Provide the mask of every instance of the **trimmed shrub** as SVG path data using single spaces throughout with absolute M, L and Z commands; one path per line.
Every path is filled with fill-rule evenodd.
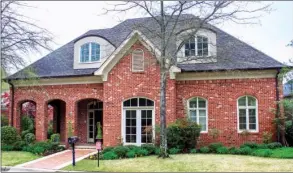
M 58 143 L 44 142 L 37 142 L 28 146 L 23 147 L 23 149 L 21 150 L 25 151 L 30 152 L 34 154 L 42 155 L 46 155 L 51 154 L 56 152 L 61 151 L 65 149 L 64 147 L 60 147 Z
M 2 144 L 7 145 L 12 145 L 17 141 L 19 140 L 19 136 L 18 136 L 16 128 L 15 128 L 11 126 L 4 126 L 2 127 L 1 128 L 1 134 Z
M 290 147 L 291 146 L 292 148 L 293 144 L 293 120 L 289 120 L 285 122 L 285 126 L 286 136 L 285 134 L 286 138 L 286 139 Z
M 135 149 L 137 150 L 132 150 L 136 152 L 137 156 L 146 156 L 150 153 L 147 152 L 149 151 L 145 149 Z
M 56 133 L 57 134 L 52 134 L 50 138 L 50 141 L 56 143 L 60 143 L 60 134 Z
M 239 151 L 240 153 L 239 154 L 243 155 L 247 155 L 251 154 L 253 150 L 249 147 L 242 147 L 244 148 L 240 148 Z
M 155 151 L 155 155 L 159 155 L 160 153 L 160 148 L 156 148 Z
M 10 145 L 2 145 L 1 148 L 2 151 L 13 151 L 14 150 L 14 146 Z
M 25 136 L 30 133 L 31 133 L 30 130 L 25 130 L 21 132 L 21 138 L 24 139 L 25 139 Z
M 131 150 L 126 153 L 127 158 L 132 158 L 136 157 L 136 152 L 133 150 Z
M 169 148 L 169 153 L 172 154 L 178 154 L 181 150 L 177 148 L 171 148 L 170 150 Z
M 219 143 L 212 143 L 208 145 L 210 146 L 208 146 L 210 150 L 210 152 L 215 153 L 216 153 L 218 148 L 224 147 L 222 143 L 218 142 Z
M 34 122 L 33 118 L 28 117 L 30 116 L 25 115 L 21 117 L 21 131 L 29 131 L 29 133 L 34 133 Z
M 14 148 L 14 150 L 18 151 L 22 151 L 23 150 L 23 146 L 24 147 L 27 145 L 25 141 L 18 141 L 13 144 Z
M 253 150 L 252 155 L 262 157 L 270 157 L 273 153 L 271 149 L 258 149 L 254 151 Z
M 229 149 L 229 153 L 232 154 L 240 154 L 241 152 L 239 148 L 232 147 Z
M 43 155 L 46 150 L 45 148 L 40 146 L 37 146 L 33 148 L 32 153 L 39 155 Z
M 115 152 L 111 151 L 107 151 L 109 152 L 105 152 L 103 155 L 103 160 L 111 160 L 118 159 L 118 156 Z
M 102 154 L 113 150 L 115 148 L 113 147 L 107 147 L 102 150 Z
M 7 116 L 4 116 L 2 113 L 1 118 L 1 127 L 6 126 L 8 126 L 9 125 L 9 121 Z
M 34 142 L 35 140 L 35 135 L 33 133 L 29 133 L 24 136 L 24 141 L 27 143 L 25 144 L 30 144 Z
M 191 148 L 190 153 L 194 154 L 198 152 L 197 151 L 196 149 L 192 149 Z
M 118 157 L 123 158 L 127 155 L 126 154 L 129 150 L 130 149 L 124 146 L 118 146 L 116 147 L 112 150 L 115 154 L 117 154 Z
M 142 150 L 143 149 L 146 149 L 147 150 L 149 154 L 155 154 L 156 147 L 152 144 L 145 144 L 141 145 Z
M 210 151 L 209 147 L 201 147 L 200 150 L 201 153 L 209 153 Z
M 130 149 L 128 150 L 136 150 L 142 148 L 135 145 L 126 145 L 128 146 L 124 146 Z
M 52 138 L 50 137 L 54 134 L 53 127 L 53 121 L 51 120 L 48 124 L 47 134 L 47 138 L 50 139 Z
M 226 147 L 219 147 L 221 148 L 217 148 L 216 152 L 219 154 L 228 154 L 229 152 L 228 148 Z
M 282 146 L 282 144 L 278 142 L 275 142 L 267 144 L 267 147 L 270 149 L 274 149 L 283 147 Z
M 258 147 L 258 144 L 254 142 L 247 142 L 243 144 L 240 146 L 240 148 L 249 147 L 253 149 Z
M 266 144 L 257 144 L 257 149 L 267 149 L 268 147 L 268 145 Z
M 176 122 L 168 126 L 167 129 L 168 148 L 178 148 L 181 150 L 187 150 L 187 151 L 195 147 L 196 146 L 198 137 L 199 137 L 201 128 L 199 127 L 201 126 L 196 123 L 191 121 L 186 118 L 180 118 L 182 119 L 177 119 Z

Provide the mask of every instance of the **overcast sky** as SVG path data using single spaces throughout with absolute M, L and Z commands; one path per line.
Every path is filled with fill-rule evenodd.
M 85 2 L 71 1 L 58 2 L 58 1 L 30 1 L 26 4 L 36 7 L 23 10 L 22 13 L 27 16 L 37 20 L 36 23 L 40 26 L 47 29 L 54 34 L 56 44 L 52 47 L 55 49 L 70 41 L 91 29 L 99 29 L 112 27 L 120 22 L 120 20 L 124 20 L 128 18 L 140 17 L 141 14 L 132 12 L 124 15 L 123 14 L 118 16 L 113 14 L 109 15 L 99 15 L 102 13 L 102 9 L 107 6 L 107 2 L 97 2 L 89 1 Z M 281 62 L 287 62 L 289 58 L 293 58 L 293 48 L 291 48 L 286 46 L 293 37 L 293 2 L 285 1 L 273 2 L 272 8 L 275 10 L 259 19 L 262 23 L 258 25 L 239 25 L 232 23 L 225 23 L 217 26 L 220 28 L 234 36 L 258 49 Z M 50 52 L 44 51 L 40 54 L 34 54 L 29 56 L 28 58 L 29 64 L 39 59 Z

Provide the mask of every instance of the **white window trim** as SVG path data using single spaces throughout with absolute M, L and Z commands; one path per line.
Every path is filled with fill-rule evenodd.
M 243 131 L 247 131 L 251 133 L 258 133 L 259 131 L 258 113 L 258 101 L 256 97 L 250 95 L 246 95 L 244 96 L 242 96 L 237 99 L 237 129 L 238 133 L 242 133 Z M 249 111 L 247 111 L 251 108 L 252 108 L 256 110 L 256 130 L 249 130 Z M 239 111 L 240 107 L 242 109 L 246 109 L 246 130 L 240 130 L 239 125 Z M 249 106 L 247 105 L 248 103 L 248 97 L 253 97 L 256 101 L 256 106 Z M 244 97 L 246 98 L 246 106 L 239 106 L 239 99 L 243 98 Z
M 101 62 L 101 45 L 99 43 L 95 42 L 89 42 L 82 44 L 79 48 L 79 63 L 84 64 L 90 64 L 94 63 Z M 100 53 L 100 56 L 98 61 L 92 61 L 91 52 L 92 54 L 91 50 L 92 48 L 91 43 L 94 43 L 99 45 L 100 47 L 100 51 L 99 49 Z M 81 62 L 81 47 L 86 44 L 89 44 L 89 62 Z
M 199 132 L 202 133 L 208 133 L 208 100 L 204 98 L 200 97 L 193 97 L 189 99 L 188 99 L 187 103 L 188 115 L 189 119 L 190 117 L 190 110 L 196 110 L 197 112 L 196 111 L 197 115 L 197 122 L 195 123 L 199 124 L 199 110 L 206 110 L 206 130 L 204 131 Z M 199 98 L 205 100 L 206 102 L 206 108 L 198 108 L 198 100 Z M 197 100 L 197 108 L 190 108 L 190 104 L 189 104 L 191 100 L 195 99 L 196 98 Z
M 210 56 L 210 52 L 211 46 L 210 48 L 209 39 L 210 41 L 209 37 L 201 35 L 196 35 L 195 34 L 194 40 L 195 38 L 195 56 L 188 56 L 191 57 L 209 57 Z M 197 43 L 198 45 L 197 38 L 199 36 L 200 37 L 207 38 L 208 44 L 208 55 L 206 56 L 199 56 L 198 53 L 198 47 Z M 184 57 L 186 57 L 185 54 L 185 43 L 184 46 Z
M 121 133 L 123 145 L 135 145 L 140 146 L 146 143 L 141 143 L 141 110 L 152 110 L 152 134 L 153 142 L 155 139 L 155 102 L 151 99 L 144 97 L 132 97 L 122 101 L 122 105 L 121 117 L 122 115 L 121 122 Z M 136 110 L 137 119 L 136 121 L 137 125 L 137 129 L 140 129 L 136 131 L 137 137 L 137 142 L 135 143 L 127 143 L 126 140 L 126 134 L 125 130 L 126 124 L 125 125 L 126 115 L 126 110 Z M 135 106 L 137 107 L 124 107 L 123 103 L 128 100 L 133 99 L 131 98 L 135 98 L 139 99 L 140 98 L 144 98 L 153 101 L 154 105 L 150 107 L 147 106 L 143 107 Z M 139 104 L 139 101 L 138 102 Z
M 132 54 L 131 58 L 132 56 L 132 60 L 131 63 L 132 61 L 131 67 L 132 65 L 132 72 L 144 72 L 144 59 L 145 61 L 144 52 L 143 50 L 138 48 L 138 49 L 133 50 Z M 143 70 L 134 70 L 133 67 L 133 62 L 134 58 L 133 57 L 133 52 L 135 51 L 141 51 L 142 52 L 143 60 L 142 64 Z

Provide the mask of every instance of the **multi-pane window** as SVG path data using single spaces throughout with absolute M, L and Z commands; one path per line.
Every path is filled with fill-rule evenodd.
M 257 131 L 258 129 L 258 122 L 257 117 L 258 119 L 257 110 L 257 101 L 254 97 L 248 96 L 244 96 L 238 99 L 238 130 L 241 131 L 245 130 L 252 131 Z
M 132 71 L 135 72 L 139 72 L 144 71 L 144 54 L 143 50 L 139 49 L 137 49 L 133 51 L 132 54 Z
M 83 45 L 82 44 L 81 49 L 80 62 L 89 62 L 89 49 L 90 45 L 91 44 L 87 43 Z
M 153 135 L 153 130 L 154 126 L 153 122 L 154 108 L 154 102 L 148 99 L 144 98 L 133 98 L 123 102 L 123 116 L 125 117 L 123 121 L 123 133 L 124 143 L 132 144 L 136 144 L 139 145 L 145 143 L 152 143 Z
M 196 122 L 201 125 L 201 131 L 203 132 L 207 132 L 207 101 L 204 99 L 197 97 L 190 99 L 188 105 L 189 117 L 192 121 Z
M 206 37 L 198 36 L 197 37 L 197 56 L 208 56 L 208 39 Z
M 192 38 L 188 40 L 185 44 L 185 55 L 186 57 L 191 56 L 196 56 L 195 45 L 195 39 L 193 36 Z
M 96 43 L 86 43 L 81 46 L 80 53 L 80 62 L 91 62 L 100 61 L 100 45 Z
M 206 37 L 200 36 L 196 36 L 198 37 L 193 37 L 186 42 L 185 45 L 185 55 L 186 57 L 191 56 L 208 56 L 208 38 Z

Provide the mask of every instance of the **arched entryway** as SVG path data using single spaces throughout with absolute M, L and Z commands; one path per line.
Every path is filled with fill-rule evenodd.
M 97 123 L 100 122 L 102 128 L 103 124 L 103 102 L 97 99 L 82 99 L 84 100 L 80 100 L 77 104 L 77 124 L 78 136 L 80 139 L 80 143 L 95 143 L 95 139 L 97 134 Z
M 19 118 L 17 118 L 17 125 L 19 128 L 21 133 L 19 133 L 24 135 L 24 133 L 22 132 L 26 131 L 26 133 L 33 133 L 35 134 L 36 125 L 35 121 L 36 113 L 36 106 L 37 108 L 36 102 L 35 102 L 31 100 L 24 100 L 19 102 L 18 101 L 17 108 L 18 106 L 17 113 Z M 33 126 L 29 125 L 32 124 Z
M 47 106 L 48 108 L 46 113 L 48 114 L 46 116 L 48 121 L 47 138 L 49 139 L 51 135 L 56 133 L 60 134 L 60 138 L 61 142 L 66 142 L 65 138 L 66 134 L 66 121 L 65 117 L 66 111 L 66 102 L 62 100 L 58 99 L 53 99 L 55 100 L 49 100 L 51 101 L 47 102 Z

